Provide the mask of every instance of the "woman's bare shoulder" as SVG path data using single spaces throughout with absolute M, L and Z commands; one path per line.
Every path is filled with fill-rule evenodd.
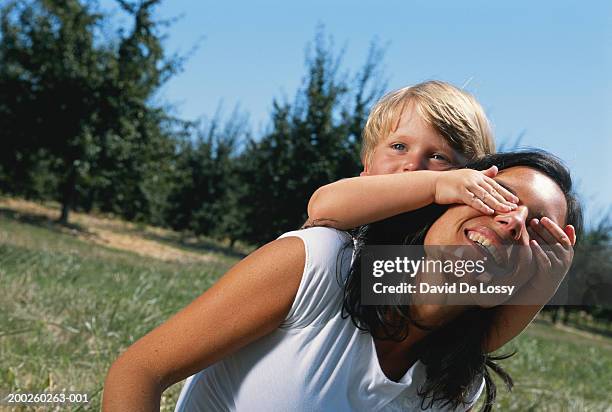
M 294 237 L 286 237 L 272 242 L 258 249 L 236 264 L 209 289 L 178 313 L 130 346 L 111 367 L 106 384 L 110 396 L 115 388 L 120 388 L 137 374 L 144 378 L 148 377 L 159 384 L 161 390 L 214 363 L 276 329 L 287 315 L 298 289 L 304 268 L 305 250 L 302 241 Z M 144 399 L 130 399 L 137 404 Z M 129 397 L 137 395 L 123 394 Z

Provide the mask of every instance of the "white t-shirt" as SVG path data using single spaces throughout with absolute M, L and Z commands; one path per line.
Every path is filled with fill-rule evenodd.
M 175 411 L 405 411 L 420 410 L 421 400 L 417 392 L 425 380 L 425 366 L 417 361 L 398 382 L 389 380 L 381 370 L 371 335 L 356 328 L 350 319 L 341 317 L 343 282 L 350 268 L 353 246 L 349 234 L 334 229 L 318 227 L 285 233 L 281 238 L 292 236 L 301 238 L 305 246 L 306 258 L 303 276 L 296 297 L 286 318 L 277 330 L 187 379 L 181 392 Z M 483 382 L 472 389 L 474 403 L 484 386 Z

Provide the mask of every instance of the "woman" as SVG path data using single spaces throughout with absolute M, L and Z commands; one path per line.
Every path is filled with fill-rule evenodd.
M 485 353 L 510 339 L 493 326 L 486 308 L 419 304 L 403 307 L 368 307 L 360 305 L 355 265 L 351 270 L 351 239 L 346 233 L 326 228 L 312 228 L 289 233 L 254 252 L 235 266 L 212 287 L 179 313 L 131 346 L 112 366 L 106 379 L 103 403 L 104 410 L 158 410 L 162 391 L 189 375 L 202 371 L 187 381 L 179 401 L 178 410 L 411 410 L 423 407 L 464 410 L 472 406 L 486 381 L 488 406 L 494 398 L 495 388 L 485 369 L 486 364 L 496 367 Z M 522 202 L 510 213 L 486 216 L 465 205 L 457 205 L 440 212 L 438 218 L 418 227 L 404 228 L 415 239 L 422 238 L 425 245 L 462 245 L 470 241 L 466 234 L 475 228 L 487 228 L 508 243 L 533 246 L 535 263 L 553 265 L 569 255 L 575 238 L 560 230 L 554 234 L 560 256 L 548 256 L 532 242 L 543 234 L 531 224 L 532 219 L 544 216 L 561 226 L 574 225 L 580 230 L 580 208 L 572 195 L 569 173 L 555 158 L 543 152 L 492 155 L 472 166 L 480 171 L 495 163 L 502 170 L 496 179 L 514 191 Z M 398 233 L 378 231 L 373 224 L 366 244 L 388 236 L 394 242 Z

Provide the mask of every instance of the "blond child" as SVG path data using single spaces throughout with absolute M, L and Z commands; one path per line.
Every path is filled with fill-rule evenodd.
M 308 206 L 309 224 L 330 226 L 339 229 L 348 229 L 381 220 L 402 213 L 418 209 L 432 203 L 445 204 L 464 203 L 486 214 L 504 214 L 516 209 L 519 199 L 495 181 L 497 167 L 481 171 L 458 169 L 466 162 L 496 150 L 488 120 L 481 106 L 472 95 L 447 83 L 436 81 L 429 81 L 388 93 L 372 109 L 363 133 L 362 161 L 364 168 L 359 177 L 344 179 L 319 188 L 312 196 Z M 491 332 L 488 348 L 491 352 L 501 347 L 524 329 L 541 309 L 540 305 L 502 306 L 495 309 L 498 315 L 495 330 Z M 530 221 L 531 245 L 541 254 L 540 244 L 554 244 L 567 237 L 573 245 L 575 241 L 575 230 L 570 224 L 563 230 L 549 219 L 543 218 Z M 548 277 L 552 269 L 560 281 L 569 268 L 573 256 L 571 252 L 557 256 L 557 267 L 545 269 L 535 277 Z M 533 279 L 534 284 L 543 279 Z

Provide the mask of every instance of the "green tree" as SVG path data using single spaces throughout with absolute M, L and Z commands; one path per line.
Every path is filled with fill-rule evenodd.
M 2 140 L 7 148 L 3 161 L 10 166 L 11 174 L 17 184 L 30 183 L 32 166 L 45 158 L 52 157 L 48 167 L 63 171 L 63 176 L 58 176 L 62 190 L 66 188 L 68 181 L 76 182 L 77 176 L 86 172 L 87 166 L 86 159 L 91 152 L 86 146 L 91 139 L 92 101 L 88 88 L 99 82 L 99 78 L 86 75 L 87 68 L 96 64 L 97 56 L 91 53 L 94 27 L 101 17 L 78 2 L 70 1 L 62 2 L 46 1 L 26 3 L 11 2 L 2 8 L 1 14 L 2 26 L 0 52 L 2 88 L 3 133 Z
M 238 161 L 239 149 L 248 134 L 246 116 L 236 108 L 227 122 L 222 122 L 220 111 L 208 122 L 202 123 L 197 127 L 195 139 L 184 141 L 178 153 L 174 184 L 169 196 L 169 206 L 166 210 L 166 222 L 175 229 L 191 231 L 197 235 L 203 234 L 220 238 L 230 237 L 232 244 L 238 238 L 230 236 L 238 230 L 232 227 L 232 218 L 241 206 L 235 202 L 237 198 L 233 190 L 237 187 L 235 169 Z
M 383 87 L 379 70 L 383 51 L 373 44 L 362 69 L 355 76 L 341 71 L 342 53 L 335 53 L 332 40 L 325 38 L 323 31 L 319 30 L 312 49 L 307 50 L 306 65 L 307 73 L 293 103 L 273 101 L 271 128 L 259 141 L 250 141 L 241 157 L 237 172 L 243 185 L 242 190 L 234 190 L 241 195 L 239 203 L 242 207 L 239 216 L 235 216 L 246 225 L 239 228 L 244 239 L 252 243 L 261 244 L 271 240 L 283 232 L 300 227 L 306 218 L 306 208 L 308 199 L 317 188 L 338 179 L 356 175 L 360 171 L 359 138 L 370 107 L 380 95 Z
M 152 19 L 153 9 L 161 0 L 134 1 L 118 0 L 119 5 L 133 19 L 131 30 L 120 30 L 114 38 L 107 38 L 108 18 L 98 10 L 97 2 L 73 0 L 33 0 L 7 3 L 0 11 L 0 86 L 0 110 L 3 153 L 1 160 L 4 179 L 16 183 L 4 184 L 6 188 L 19 190 L 19 186 L 36 187 L 32 180 L 41 179 L 36 172 L 42 165 L 54 186 L 45 190 L 62 204 L 61 221 L 66 222 L 72 208 L 97 206 L 133 218 L 152 218 L 152 211 L 157 210 L 163 202 L 167 178 L 170 174 L 175 146 L 173 133 L 177 120 L 172 121 L 164 109 L 153 105 L 152 98 L 161 85 L 180 68 L 182 60 L 176 56 L 166 57 L 162 45 L 161 23 Z

